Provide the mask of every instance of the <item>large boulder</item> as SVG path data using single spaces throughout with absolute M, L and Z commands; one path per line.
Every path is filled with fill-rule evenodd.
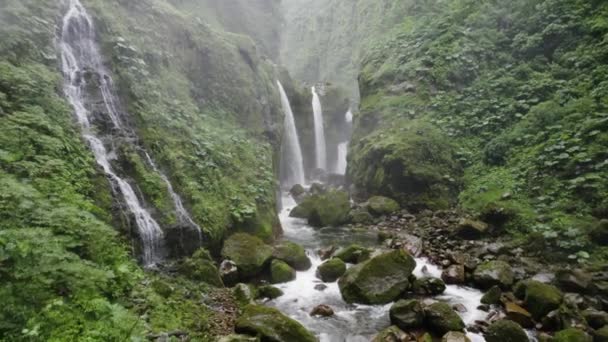
M 505 311 L 507 319 L 515 322 L 525 328 L 533 328 L 534 324 L 531 313 L 526 310 L 516 303 L 512 302 L 505 302 Z
M 399 300 L 391 306 L 389 313 L 391 324 L 395 325 L 402 329 L 407 331 L 419 328 L 424 324 L 424 311 L 421 303 L 417 300 L 411 299 L 413 300 Z
M 368 260 L 370 256 L 372 251 L 368 248 L 366 248 L 356 244 L 353 244 L 349 246 L 339 250 L 335 255 L 335 257 L 347 263 L 357 264 L 364 261 Z
M 268 285 L 263 285 L 259 287 L 258 286 L 256 297 L 256 299 L 269 299 L 271 300 L 279 297 L 283 295 L 284 294 L 282 290 L 274 286 Z
M 464 265 L 455 264 L 450 266 L 444 270 L 441 275 L 442 280 L 447 284 L 464 284 L 466 279 L 466 274 Z
M 524 304 L 527 309 L 533 316 L 537 320 L 539 320 L 550 312 L 560 307 L 563 299 L 563 295 L 561 291 L 552 285 L 539 282 L 538 281 L 528 280 L 520 286 L 524 286 Z
M 484 334 L 484 336 L 487 342 L 529 342 L 529 338 L 523 329 L 520 325 L 512 321 L 506 320 L 500 320 L 495 322 L 489 326 Z
M 436 302 L 424 308 L 425 318 L 425 324 L 429 330 L 441 336 L 451 331 L 464 331 L 465 325 L 460 317 L 452 308 L 449 304 L 442 302 Z
M 275 258 L 283 261 L 290 265 L 293 268 L 299 271 L 303 271 L 308 270 L 311 266 L 311 262 L 307 255 L 303 247 L 295 243 L 287 241 L 284 241 L 275 246 L 273 256 Z
M 192 257 L 184 259 L 179 266 L 179 272 L 192 280 L 204 282 L 216 287 L 223 287 L 224 285 L 219 271 L 209 253 L 207 250 L 201 248 L 194 253 Z
M 270 270 L 271 282 L 275 284 L 283 283 L 288 282 L 296 278 L 296 271 L 283 261 L 277 259 L 273 259 L 271 265 Z
M 581 330 L 574 328 L 563 330 L 556 333 L 554 337 L 554 342 L 592 342 L 592 337 L 585 332 Z
M 387 197 L 379 196 L 375 196 L 370 198 L 367 202 L 367 208 L 371 214 L 376 216 L 389 215 L 401 209 L 399 203 L 394 200 Z
M 345 191 L 335 190 L 331 190 L 325 193 L 317 194 L 310 196 L 305 199 L 295 208 L 290 212 L 290 216 L 295 217 L 303 218 L 307 219 L 309 224 L 315 227 L 338 226 L 348 222 L 348 216 L 350 209 L 350 200 L 348 195 Z
M 556 280 L 559 287 L 566 291 L 580 293 L 584 293 L 589 292 L 593 283 L 593 279 L 591 275 L 581 270 L 575 269 L 574 270 L 568 269 L 563 269 L 556 272 Z
M 340 278 L 346 271 L 346 264 L 341 260 L 337 258 L 333 258 L 329 260 L 318 266 L 316 273 L 317 277 L 324 282 L 334 282 Z
M 244 233 L 238 233 L 229 237 L 225 242 L 221 253 L 224 258 L 232 260 L 236 265 L 241 279 L 250 278 L 262 272 L 271 258 L 273 251 L 272 247 L 267 245 L 260 239 L 254 236 Z
M 514 281 L 514 274 L 510 265 L 503 261 L 496 260 L 494 261 L 489 261 L 478 266 L 474 272 L 474 280 L 477 285 L 485 289 L 490 288 L 493 286 L 498 286 L 504 289 L 510 288 Z
M 471 240 L 480 238 L 488 233 L 489 226 L 485 222 L 462 218 L 455 230 L 456 235 L 464 239 Z
M 495 304 L 499 304 L 502 294 L 502 290 L 497 286 L 493 286 L 485 293 L 481 299 L 481 303 L 484 304 L 491 305 Z
M 395 250 L 377 256 L 369 260 L 348 269 L 338 282 L 342 296 L 345 301 L 350 303 L 373 304 L 385 304 L 393 301 L 409 287 L 409 278 L 415 268 L 416 263 L 412 256 L 403 250 Z
M 424 277 L 414 280 L 412 288 L 414 293 L 421 295 L 435 296 L 443 293 L 446 289 L 446 285 L 441 279 L 432 277 Z
M 317 340 L 313 334 L 308 331 L 298 322 L 284 315 L 278 310 L 274 308 L 251 304 L 245 307 L 242 314 L 238 319 L 236 323 L 236 332 L 239 333 L 249 334 L 260 337 L 262 341 L 291 342 L 295 341 L 308 342 L 316 342 Z

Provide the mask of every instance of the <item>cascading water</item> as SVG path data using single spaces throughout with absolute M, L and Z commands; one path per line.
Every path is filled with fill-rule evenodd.
M 343 175 L 346 173 L 347 165 L 347 161 L 349 142 L 348 140 L 341 143 L 337 147 L 337 158 L 336 167 L 334 171 L 337 174 Z M 353 115 L 350 108 L 345 115 L 345 125 L 349 132 L 349 137 L 351 129 L 352 131 L 351 124 L 352 126 Z
M 316 91 L 316 88 L 313 86 L 311 90 L 313 99 L 312 102 L 313 111 L 314 127 L 315 144 L 316 158 L 316 167 L 319 169 L 326 170 L 327 166 L 326 143 L 324 129 L 323 113 L 320 99 Z
M 296 184 L 305 184 L 305 177 L 302 153 L 294 117 L 288 97 L 281 83 L 277 81 L 278 86 L 281 98 L 282 107 L 285 115 L 284 124 L 284 135 L 285 141 L 282 149 L 283 177 L 282 185 L 286 187 L 290 187 Z
M 90 113 L 86 106 L 87 100 L 87 88 L 86 73 L 95 73 L 99 76 L 99 86 L 105 108 L 105 112 L 116 129 L 122 128 L 112 89 L 111 79 L 103 66 L 101 56 L 95 42 L 94 23 L 79 0 L 70 0 L 68 10 L 62 21 L 61 39 L 59 45 L 61 52 L 62 70 L 65 76 L 64 91 L 68 100 L 72 106 L 82 130 L 83 137 L 89 144 L 98 165 L 100 165 L 108 177 L 118 188 L 130 213 L 134 216 L 143 249 L 142 261 L 145 266 L 150 266 L 163 258 L 163 233 L 160 227 L 147 210 L 145 210 L 130 184 L 115 173 L 111 166 L 109 154 L 103 143 L 101 138 L 97 136 L 91 124 Z

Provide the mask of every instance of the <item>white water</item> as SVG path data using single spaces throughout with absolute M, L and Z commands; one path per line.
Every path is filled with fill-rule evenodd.
M 285 165 L 283 185 L 290 187 L 296 184 L 305 184 L 305 177 L 302 153 L 294 117 L 288 97 L 281 83 L 277 81 L 278 86 L 281 98 L 281 101 L 285 116 L 284 123 L 284 142 L 282 152 L 282 159 L 286 165 Z
M 135 219 L 139 235 L 142 241 L 143 254 L 142 258 L 144 266 L 150 266 L 162 259 L 163 253 L 163 233 L 159 225 L 143 207 L 130 184 L 115 173 L 111 167 L 109 154 L 102 141 L 95 133 L 95 129 L 91 127 L 90 117 L 91 113 L 86 107 L 86 90 L 87 84 L 83 74 L 88 71 L 96 73 L 100 76 L 100 89 L 107 115 L 117 130 L 121 128 L 118 112 L 116 108 L 111 86 L 111 79 L 102 64 L 98 48 L 95 42 L 95 36 L 93 22 L 79 0 L 69 0 L 69 9 L 63 19 L 60 45 L 63 74 L 65 78 L 64 91 L 68 100 L 74 109 L 78 121 L 82 129 L 83 136 L 90 146 L 98 165 L 100 165 L 110 180 L 117 185 L 128 209 Z
M 321 342 L 358 342 L 369 341 L 381 330 L 391 325 L 388 314 L 391 305 L 354 305 L 343 302 L 337 283 L 324 283 L 328 287 L 323 291 L 314 290 L 315 285 L 323 284 L 315 275 L 316 269 L 322 262 L 314 251 L 320 247 L 330 245 L 343 246 L 355 242 L 360 244 L 373 246 L 377 237 L 371 232 L 355 232 L 340 229 L 314 230 L 306 224 L 305 220 L 289 217 L 289 212 L 295 205 L 294 200 L 286 195 L 283 199 L 284 207 L 279 216 L 284 230 L 285 238 L 305 246 L 313 266 L 307 271 L 298 273 L 294 281 L 276 286 L 283 291 L 284 295 L 268 303 L 301 323 L 318 337 Z M 433 299 L 454 304 L 463 304 L 468 311 L 460 314 L 466 325 L 471 324 L 476 320 L 485 318 L 486 313 L 478 310 L 482 293 L 476 289 L 452 285 L 448 285 L 445 293 Z M 436 266 L 431 264 L 424 258 L 416 258 L 417 266 L 414 273 L 418 277 L 426 275 L 440 278 L 441 270 Z M 308 314 L 319 304 L 326 304 L 333 308 L 335 316 L 326 318 L 312 317 Z M 485 341 L 481 335 L 468 334 L 473 342 Z
M 313 112 L 314 130 L 315 141 L 316 161 L 316 168 L 326 170 L 327 168 L 326 143 L 324 129 L 324 121 L 322 107 L 320 99 L 318 95 L 314 86 L 311 88 L 313 100 L 312 101 Z
M 348 142 L 344 142 L 337 145 L 338 150 L 337 161 L 335 172 L 337 174 L 343 175 L 346 174 L 347 164 L 348 147 L 349 143 Z
M 345 116 L 345 120 L 348 124 L 352 123 L 353 119 L 353 115 L 351 110 L 349 109 L 346 114 Z

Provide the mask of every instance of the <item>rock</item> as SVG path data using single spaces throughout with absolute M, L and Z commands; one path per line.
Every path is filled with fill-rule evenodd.
M 318 183 L 313 183 L 310 188 L 310 193 L 314 195 L 318 195 L 326 193 L 327 189 L 324 184 Z
M 340 259 L 346 263 L 358 264 L 359 263 L 368 260 L 371 254 L 371 250 L 356 244 L 353 244 L 349 246 L 338 251 L 335 256 L 336 258 Z
M 283 291 L 278 288 L 274 286 L 269 285 L 265 285 L 258 287 L 256 299 L 261 299 L 266 298 L 271 300 L 279 297 L 283 295 Z
M 311 266 L 311 260 L 307 257 L 306 252 L 303 247 L 295 243 L 287 241 L 284 241 L 279 244 L 275 246 L 273 254 L 274 258 L 281 260 L 285 262 L 289 265 L 296 270 L 300 271 L 304 271 L 308 270 Z
M 441 294 L 446 290 L 446 286 L 444 282 L 440 279 L 431 277 L 423 277 L 415 280 L 413 284 L 413 290 L 416 294 L 433 296 Z
M 410 341 L 410 336 L 397 327 L 395 326 L 391 326 L 378 333 L 371 342 L 405 342 Z
M 328 247 L 322 248 L 317 251 L 317 255 L 322 259 L 320 260 L 326 260 L 328 259 L 334 254 L 337 249 L 335 246 L 330 246 Z
M 415 260 L 405 250 L 396 250 L 376 256 L 369 260 L 348 269 L 338 282 L 343 299 L 349 303 L 374 304 L 384 304 L 389 303 L 394 300 L 409 287 L 409 278 L 415 268 L 416 264 Z
M 341 260 L 337 258 L 333 258 L 329 260 L 318 266 L 316 273 L 318 278 L 325 282 L 334 282 L 340 278 L 346 271 L 346 264 Z
M 603 246 L 607 246 L 608 244 L 608 220 L 604 219 L 603 219 L 591 230 L 590 235 L 591 240 L 598 244 Z
M 395 325 L 404 330 L 408 331 L 411 329 L 416 329 L 422 327 L 424 320 L 424 311 L 421 303 L 417 300 L 399 300 L 391 306 L 389 313 L 391 324 Z
M 514 275 L 511 266 L 505 262 L 501 261 L 488 261 L 478 266 L 473 275 L 475 283 L 482 288 L 486 289 L 494 286 L 498 286 L 504 289 L 510 288 L 514 281 Z
M 293 268 L 283 261 L 276 259 L 272 261 L 270 271 L 271 278 L 271 282 L 275 284 L 288 282 L 296 278 L 296 272 Z
M 226 259 L 230 259 L 236 264 L 240 279 L 246 279 L 255 276 L 262 272 L 272 256 L 273 251 L 272 247 L 268 246 L 260 239 L 254 236 L 244 233 L 238 233 L 231 236 L 224 242 L 224 246 L 222 250 L 222 256 Z
M 608 325 L 599 329 L 594 332 L 594 342 L 608 342 Z
M 245 284 L 241 283 L 239 283 L 234 287 L 232 291 L 234 296 L 238 303 L 242 305 L 246 305 L 252 303 L 254 300 L 254 296 L 253 292 L 249 286 Z
M 310 315 L 313 316 L 329 317 L 334 315 L 334 311 L 331 307 L 327 305 L 322 304 L 317 306 L 311 311 Z
M 290 212 L 290 216 L 302 218 L 306 218 L 311 226 L 315 227 L 338 226 L 348 222 L 348 214 L 350 211 L 350 200 L 348 195 L 345 191 L 331 190 L 321 194 L 315 194 L 306 198 L 296 207 Z
M 575 328 L 571 328 L 569 329 L 563 330 L 556 333 L 554 337 L 554 342 L 592 342 L 592 337 L 583 331 Z
M 422 239 L 416 236 L 409 234 L 399 234 L 398 236 L 399 240 L 402 244 L 402 248 L 406 249 L 410 254 L 416 257 L 420 256 L 423 251 L 423 243 Z
M 167 282 L 161 279 L 157 279 L 155 280 L 154 280 L 150 283 L 151 287 L 156 293 L 165 298 L 167 298 L 171 296 L 175 289 Z
M 563 269 L 556 272 L 556 280 L 559 287 L 565 291 L 581 293 L 587 293 L 590 289 L 593 280 L 591 275 L 577 269 L 573 270 Z
M 481 303 L 491 305 L 499 304 L 500 303 L 500 299 L 502 295 L 502 291 L 499 286 L 494 286 L 488 290 L 483 296 L 481 299 Z
M 446 269 L 442 272 L 441 277 L 443 281 L 447 284 L 465 284 L 465 267 L 462 265 L 451 265 Z
M 324 284 L 318 284 L 314 286 L 314 289 L 318 291 L 322 291 L 326 290 L 328 286 Z
M 608 325 L 608 313 L 604 311 L 600 311 L 593 309 L 587 309 L 582 312 L 582 314 L 585 320 L 593 329 L 598 329 L 604 326 Z
M 235 285 L 238 281 L 238 270 L 237 266 L 233 261 L 226 259 L 220 265 L 219 271 L 221 277 L 223 281 L 226 286 L 231 286 Z
M 429 330 L 439 335 L 443 335 L 451 331 L 463 331 L 466 326 L 458 314 L 453 310 L 449 304 L 441 302 L 436 302 L 424 308 L 425 318 L 425 324 Z
M 317 340 L 315 336 L 304 328 L 300 323 L 286 316 L 276 309 L 268 307 L 250 304 L 243 309 L 243 314 L 237 319 L 235 332 L 258 336 L 262 341 L 291 342 L 295 341 L 308 342 L 316 342 Z
M 487 342 L 529 342 L 529 338 L 521 326 L 516 323 L 512 321 L 506 320 L 500 320 L 493 323 L 489 326 L 484 334 L 484 336 Z
M 553 310 L 559 308 L 563 298 L 563 294 L 554 286 L 530 280 L 525 282 L 525 288 L 524 305 L 536 320 L 538 320 Z
M 370 198 L 367 202 L 367 206 L 369 211 L 372 215 L 377 216 L 388 215 L 397 211 L 400 210 L 400 205 L 394 200 L 386 197 L 380 196 L 375 196 Z
M 350 223 L 357 224 L 369 224 L 373 223 L 374 219 L 372 215 L 366 210 L 363 208 L 357 208 L 350 211 L 348 216 L 348 220 Z
M 464 333 L 460 332 L 449 332 L 443 336 L 441 342 L 471 342 L 471 341 Z
M 231 335 L 222 337 L 217 341 L 220 342 L 258 342 L 258 341 L 257 337 L 248 336 L 246 335 L 241 335 L 233 334 Z
M 517 304 L 512 302 L 507 302 L 505 305 L 505 310 L 507 319 L 515 322 L 525 328 L 533 328 L 534 324 L 531 313 L 526 310 Z
M 302 195 L 306 192 L 306 189 L 300 184 L 295 184 L 290 190 L 289 192 L 292 197 L 296 198 Z
M 452 309 L 455 311 L 459 313 L 466 313 L 468 311 L 466 307 L 462 304 L 461 303 L 457 303 L 457 304 L 452 305 Z
M 191 258 L 185 258 L 180 264 L 178 268 L 180 273 L 193 280 L 197 281 L 201 281 L 216 287 L 224 287 L 221 275 L 209 253 L 207 250 L 201 248 L 194 253 Z
M 455 230 L 456 235 L 464 239 L 471 240 L 478 239 L 484 235 L 488 233 L 488 225 L 484 222 L 463 218 L 459 223 Z

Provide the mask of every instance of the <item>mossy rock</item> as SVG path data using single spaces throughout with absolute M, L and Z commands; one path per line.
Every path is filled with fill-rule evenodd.
M 240 279 L 246 279 L 258 275 L 263 271 L 273 254 L 273 248 L 267 245 L 260 239 L 254 236 L 244 233 L 238 233 L 231 236 L 224 242 L 224 246 L 222 250 L 222 256 L 233 261 L 237 265 Z
M 253 302 L 256 296 L 254 289 L 248 285 L 243 283 L 239 283 L 231 290 L 237 302 L 242 306 L 248 305 Z
M 341 260 L 337 258 L 333 258 L 329 260 L 318 266 L 316 273 L 318 278 L 325 282 L 333 282 L 339 279 L 346 271 L 346 264 Z
M 274 286 L 268 285 L 265 285 L 258 287 L 257 292 L 256 299 L 260 299 L 264 298 L 271 299 L 271 300 L 279 297 L 283 295 L 284 294 L 282 290 Z
M 464 333 L 460 332 L 456 332 L 452 331 L 453 332 L 449 332 L 442 337 L 441 342 L 471 342 L 471 341 Z
M 400 206 L 398 202 L 390 198 L 382 196 L 375 196 L 370 198 L 367 202 L 367 206 L 369 211 L 372 215 L 377 216 L 388 215 L 400 210 Z
M 409 335 L 396 326 L 391 326 L 381 331 L 373 338 L 372 342 L 381 342 L 402 341 L 408 341 Z
M 281 260 L 285 262 L 295 269 L 299 271 L 303 271 L 308 270 L 311 266 L 311 262 L 306 253 L 305 249 L 299 245 L 295 243 L 288 241 L 283 241 L 274 247 L 273 257 L 277 259 Z
M 554 342 L 592 342 L 593 340 L 590 335 L 583 331 L 579 329 L 573 328 L 568 328 L 570 329 L 563 330 L 556 333 L 554 337 Z
M 425 324 L 429 330 L 441 336 L 451 331 L 464 331 L 465 325 L 460 317 L 452 308 L 449 304 L 441 302 L 436 302 L 424 308 L 425 318 Z
M 474 280 L 477 285 L 484 289 L 490 288 L 493 286 L 498 286 L 504 289 L 510 288 L 514 281 L 514 274 L 510 265 L 503 261 L 489 261 L 478 266 L 474 272 Z
M 487 342 L 529 342 L 529 338 L 523 328 L 518 324 L 512 321 L 508 320 L 500 320 L 491 324 L 488 328 L 484 334 L 484 336 Z
M 433 277 L 423 277 L 415 280 L 412 287 L 413 292 L 417 294 L 424 295 L 433 296 L 441 294 L 446 291 L 446 285 L 443 280 Z
M 297 197 L 305 193 L 306 191 L 306 189 L 300 184 L 296 184 L 290 189 L 289 193 L 294 197 Z
M 406 331 L 422 327 L 425 315 L 422 305 L 418 300 L 413 299 L 411 300 L 400 300 L 394 303 L 391 307 L 389 313 L 391 323 Z
M 348 195 L 345 191 L 331 190 L 325 193 L 312 195 L 306 198 L 289 213 L 291 217 L 303 218 L 307 219 L 309 224 L 315 227 L 338 226 L 348 222 L 348 216 L 350 209 L 350 200 Z
M 559 289 L 552 285 L 530 280 L 525 283 L 525 290 L 524 303 L 526 308 L 533 316 L 537 321 L 552 311 L 559 308 L 563 299 L 563 294 Z
M 296 272 L 293 268 L 283 261 L 276 259 L 271 262 L 270 273 L 271 278 L 271 282 L 275 284 L 288 282 L 294 280 L 296 277 Z
M 179 272 L 190 279 L 197 281 L 201 281 L 216 287 L 225 287 L 220 274 L 220 273 L 208 251 L 204 249 L 198 249 L 190 258 L 186 258 L 179 264 L 178 269 Z
M 605 326 L 599 329 L 594 332 L 594 342 L 608 342 L 608 325 Z
M 336 258 L 340 259 L 346 263 L 358 264 L 369 259 L 372 251 L 368 248 L 366 248 L 357 244 L 353 244 L 349 246 L 341 249 L 335 254 Z
M 305 199 L 299 204 L 290 211 L 289 216 L 291 217 L 304 219 L 308 219 L 312 212 L 313 211 L 314 203 L 312 196 Z
M 366 209 L 362 208 L 355 208 L 349 212 L 348 219 L 349 222 L 355 224 L 369 224 L 373 223 L 374 219 L 374 218 Z
M 338 282 L 343 299 L 349 303 L 374 304 L 384 304 L 389 303 L 399 297 L 410 286 L 409 279 L 416 265 L 416 263 L 412 256 L 403 250 L 395 250 L 377 256 L 369 260 L 348 269 Z
M 274 308 L 251 304 L 244 308 L 243 313 L 237 320 L 236 325 L 236 333 L 249 334 L 260 337 L 262 341 L 291 342 L 297 341 L 300 342 L 317 342 L 316 337 L 299 323 L 283 314 L 278 310 Z
M 481 303 L 483 304 L 492 305 L 498 304 L 500 303 L 500 299 L 502 295 L 502 291 L 499 286 L 493 286 L 485 293 L 481 299 Z

